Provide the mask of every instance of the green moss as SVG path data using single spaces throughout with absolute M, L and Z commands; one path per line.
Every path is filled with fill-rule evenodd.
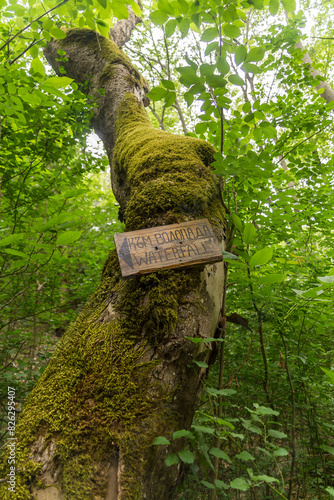
M 143 276 L 121 282 L 119 289 L 121 298 L 116 308 L 120 315 L 122 328 L 126 333 L 129 338 L 138 337 L 138 334 L 145 335 L 151 345 L 156 345 L 163 340 L 166 335 L 176 327 L 178 318 L 178 310 L 183 299 L 190 291 L 198 289 L 200 281 L 200 272 L 197 268 L 190 270 L 164 270 Z
M 106 496 L 107 478 L 99 476 L 99 464 L 110 463 L 110 457 L 121 452 L 126 466 L 125 483 L 129 485 L 128 499 L 140 497 L 140 469 L 148 464 L 142 460 L 157 433 L 163 433 L 172 417 L 168 411 L 171 395 L 163 386 L 155 385 L 151 392 L 150 374 L 156 362 L 140 362 L 144 353 L 149 347 L 147 338 L 155 338 L 177 323 L 178 298 L 195 286 L 198 273 L 176 275 L 172 272 L 163 272 L 129 281 L 120 280 L 116 252 L 111 252 L 103 271 L 101 284 L 89 303 L 58 345 L 55 354 L 26 403 L 17 430 L 18 441 L 17 454 L 19 471 L 17 475 L 17 499 L 29 499 L 31 488 L 38 483 L 41 466 L 32 459 L 29 445 L 42 435 L 46 448 L 52 438 L 56 443 L 56 453 L 54 457 L 54 467 L 61 470 L 61 484 L 66 500 L 89 499 Z M 122 298 L 116 307 L 121 320 L 109 322 L 102 319 L 106 309 L 106 304 L 116 294 Z M 0 468 L 2 474 L 6 475 L 7 463 L 4 455 Z M 143 436 L 142 427 L 145 419 L 149 419 L 147 432 Z M 143 325 L 147 320 L 147 335 L 143 335 Z M 0 490 L 6 499 L 6 491 L 2 483 Z M 151 450 L 146 460 L 151 460 L 154 454 Z
M 205 217 L 211 218 L 211 208 L 219 198 L 219 187 L 218 182 L 213 175 L 209 165 L 213 160 L 214 148 L 204 141 L 189 137 L 178 136 L 153 128 L 143 108 L 139 106 L 134 96 L 127 94 L 119 110 L 117 124 L 117 141 L 114 153 L 114 169 L 121 183 L 125 178 L 131 190 L 131 196 L 126 208 L 124 216 L 127 228 L 129 230 Z M 215 210 L 215 217 L 219 216 L 220 224 L 224 222 L 224 212 L 219 200 Z M 220 203 L 219 214 L 216 209 Z
M 141 481 L 155 457 L 151 444 L 156 435 L 168 433 L 181 418 L 170 409 L 173 393 L 157 381 L 152 385 L 151 371 L 160 360 L 142 362 L 143 353 L 150 352 L 176 328 L 180 308 L 191 292 L 200 288 L 200 269 L 163 271 L 127 280 L 122 279 L 116 254 L 113 250 L 109 255 L 103 270 L 101 284 L 85 308 L 59 344 L 54 355 L 40 380 L 28 399 L 17 427 L 18 444 L 17 448 L 18 466 L 16 499 L 25 500 L 31 497 L 31 488 L 40 481 L 40 466 L 32 457 L 30 447 L 39 438 L 44 440 L 44 446 L 55 443 L 54 467 L 59 473 L 65 500 L 92 499 L 106 496 L 107 474 L 101 474 L 101 464 L 108 464 L 121 454 L 124 465 L 122 481 L 126 488 L 125 499 L 141 499 Z M 214 149 L 206 143 L 192 138 L 180 137 L 154 129 L 133 95 L 126 95 L 118 114 L 114 169 L 119 179 L 129 185 L 129 199 L 125 212 L 127 230 L 205 217 L 217 225 L 223 225 L 224 216 L 217 179 L 211 174 L 210 163 L 213 158 Z M 5 454 L 0 465 L 0 478 L 7 474 L 8 467 Z M 2 482 L 0 486 L 1 498 L 6 498 L 6 486 Z M 82 43 L 87 43 L 86 37 L 92 34 L 84 30 Z
M 16 469 L 15 482 L 15 492 L 9 491 L 7 482 L 0 483 L 0 498 L 3 500 L 22 500 L 31 500 L 31 494 L 29 486 L 38 483 L 38 476 L 42 468 L 41 464 L 35 462 L 29 455 L 29 450 L 20 444 L 16 447 L 15 454 L 16 463 L 15 464 Z M 9 471 L 9 466 L 7 462 L 8 456 L 6 450 L 1 457 L 0 464 L 0 477 L 5 478 Z
M 43 435 L 46 447 L 52 437 L 56 439 L 56 449 L 55 464 L 61 468 L 61 481 L 66 500 L 70 500 L 95 498 L 97 494 L 105 496 L 106 480 L 97 482 L 94 467 L 102 462 L 108 462 L 112 453 L 124 448 L 123 433 L 133 436 L 136 432 L 137 425 L 148 415 L 157 412 L 162 420 L 164 414 L 163 401 L 163 388 L 159 398 L 151 398 L 149 376 L 152 369 L 152 363 L 138 363 L 146 348 L 146 342 L 127 338 L 117 322 L 113 322 L 107 325 L 99 323 L 98 319 L 106 306 L 100 303 L 98 308 L 94 296 L 90 306 L 69 330 L 39 382 L 28 398 L 16 432 L 20 443 L 17 450 L 18 460 L 22 467 L 28 452 L 28 446 L 39 435 Z M 35 467 L 33 471 L 24 466 L 17 476 L 17 483 L 26 487 L 22 490 L 29 499 L 29 489 L 38 478 L 39 465 L 32 460 L 28 462 Z M 131 470 L 140 459 L 141 447 L 150 445 L 142 438 L 141 446 L 128 455 Z M 6 463 L 4 459 L 2 474 L 6 471 Z M 97 295 L 101 298 L 101 289 Z
M 132 63 L 128 56 L 111 40 L 106 38 L 94 31 L 87 29 L 71 29 L 66 32 L 66 38 L 58 41 L 61 48 L 66 51 L 66 47 L 74 44 L 93 51 L 99 59 L 104 59 L 107 63 L 100 76 L 99 80 L 99 84 L 102 88 L 106 82 L 111 78 L 114 73 L 114 68 L 117 63 L 127 67 L 134 82 L 141 87 L 148 89 L 148 85 L 145 79 L 140 74 L 137 68 Z

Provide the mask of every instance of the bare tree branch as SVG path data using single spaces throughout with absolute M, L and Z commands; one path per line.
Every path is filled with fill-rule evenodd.
M 142 19 L 136 16 L 132 10 L 132 9 L 128 7 L 129 14 L 128 19 L 123 19 L 117 22 L 117 23 L 113 29 L 110 29 L 110 37 L 116 45 L 120 48 L 124 46 L 131 38 L 131 34 L 136 25 L 142 22 Z M 137 0 L 139 7 L 142 8 L 140 1 L 141 0 Z

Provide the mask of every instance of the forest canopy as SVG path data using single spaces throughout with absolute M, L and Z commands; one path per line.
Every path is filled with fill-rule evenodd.
M 99 282 L 104 261 L 114 245 L 113 234 L 124 230 L 123 215 L 110 187 L 107 156 L 92 129 L 92 120 L 103 94 L 87 97 L 89 81 L 79 84 L 66 74 L 66 46 L 58 51 L 58 76 L 48 63 L 43 52 L 53 39 L 61 46 L 69 29 L 93 30 L 97 37 L 112 37 L 122 22 L 136 15 L 135 28 L 122 49 L 146 80 L 149 116 L 156 129 L 207 141 L 215 149 L 211 170 L 220 187 L 226 217 L 225 282 L 220 339 L 214 342 L 219 353 L 203 385 L 203 397 L 190 429 L 177 429 L 173 435 L 157 436 L 153 446 L 168 446 L 167 465 L 183 467 L 187 477 L 174 498 L 251 498 L 326 499 L 334 496 L 333 353 L 334 318 L 333 297 L 334 273 L 334 158 L 333 154 L 334 56 L 333 3 L 286 0 L 184 0 L 144 2 L 112 0 L 16 1 L 0 0 L 0 254 L 1 274 L 0 297 L 0 353 L 1 447 L 8 440 L 7 387 L 16 387 L 17 415 L 36 381 L 41 376 L 60 337 L 82 309 Z M 189 341 L 205 351 L 207 342 L 190 337 Z M 199 369 L 208 369 L 207 360 L 194 360 Z

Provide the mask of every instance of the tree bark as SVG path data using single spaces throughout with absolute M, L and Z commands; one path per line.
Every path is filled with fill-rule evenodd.
M 312 61 L 304 46 L 302 42 L 297 42 L 295 47 L 300 49 L 303 53 L 303 62 L 308 65 L 310 69 L 310 73 L 315 79 L 319 77 L 320 82 L 318 86 L 315 86 L 317 90 L 323 89 L 323 92 L 319 95 L 328 103 L 334 101 L 334 91 L 326 81 L 322 80 L 321 75 L 319 71 L 313 68 Z
M 192 360 L 209 358 L 210 344 L 193 344 L 187 336 L 205 338 L 214 336 L 221 307 L 224 276 L 223 263 L 184 270 L 162 271 L 126 280 L 122 279 L 116 253 L 112 250 L 105 264 L 100 285 L 81 314 L 60 342 L 46 370 L 27 400 L 17 427 L 16 462 L 16 493 L 8 493 L 6 483 L 0 483 L 0 498 L 52 500 L 104 499 L 109 500 L 132 499 L 170 499 L 184 472 L 179 464 L 167 468 L 165 462 L 170 446 L 152 446 L 153 439 L 161 434 L 169 438 L 175 430 L 190 427 L 206 371 L 197 367 Z M 104 144 L 110 161 L 112 185 L 127 231 L 207 217 L 224 249 L 224 213 L 219 185 L 210 168 L 214 151 L 208 143 L 190 137 L 178 136 L 152 128 L 145 110 L 147 84 L 127 57 L 114 43 L 89 30 L 70 30 L 64 40 L 51 42 L 46 50 L 46 57 L 57 73 L 61 64 L 65 66 L 67 76 L 72 77 L 96 104 L 92 124 Z M 58 62 L 57 49 L 65 50 L 68 62 Z M 8 472 L 6 454 L 0 467 L 2 479 Z M 175 443 L 176 451 L 186 444 L 178 439 Z

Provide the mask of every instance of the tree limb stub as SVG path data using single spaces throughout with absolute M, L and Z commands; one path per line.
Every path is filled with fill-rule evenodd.
M 135 15 L 131 8 L 128 7 L 129 14 L 128 19 L 124 19 L 119 21 L 113 29 L 110 29 L 110 37 L 118 47 L 122 47 L 130 40 L 132 32 L 136 25 L 142 22 L 142 19 Z M 141 6 L 140 2 L 137 2 L 139 4 L 140 8 Z
M 201 269 L 161 271 L 127 280 L 122 279 L 116 254 L 113 250 L 106 261 L 100 285 L 82 312 L 64 336 L 44 373 L 27 400 L 17 427 L 17 465 L 16 486 L 21 498 L 64 500 L 93 499 L 105 500 L 143 499 L 158 500 L 170 498 L 183 473 L 179 466 L 167 467 L 165 461 L 170 447 L 152 445 L 154 438 L 161 434 L 170 438 L 175 430 L 190 427 L 206 370 L 192 363 L 195 358 L 205 361 L 210 357 L 210 344 L 194 344 L 185 337 L 213 338 L 221 308 L 224 277 L 224 263 L 216 263 Z M 147 85 L 132 63 L 115 44 L 88 30 L 70 30 L 64 40 L 51 42 L 45 51 L 47 58 L 57 72 L 60 63 L 66 67 L 67 75 L 85 88 L 89 97 L 98 99 L 92 123 L 105 145 L 111 164 L 113 188 L 125 218 L 127 231 L 202 218 L 208 218 L 223 249 L 224 245 L 224 213 L 219 185 L 210 167 L 214 151 L 209 144 L 191 137 L 178 136 L 155 129 L 151 124 L 144 108 Z M 58 49 L 66 50 L 67 63 L 56 61 Z M 0 497 L 8 500 L 7 487 L 0 485 Z M 0 473 L 7 469 L 5 454 L 0 465 Z M 183 447 L 183 440 L 176 440 L 176 449 Z

